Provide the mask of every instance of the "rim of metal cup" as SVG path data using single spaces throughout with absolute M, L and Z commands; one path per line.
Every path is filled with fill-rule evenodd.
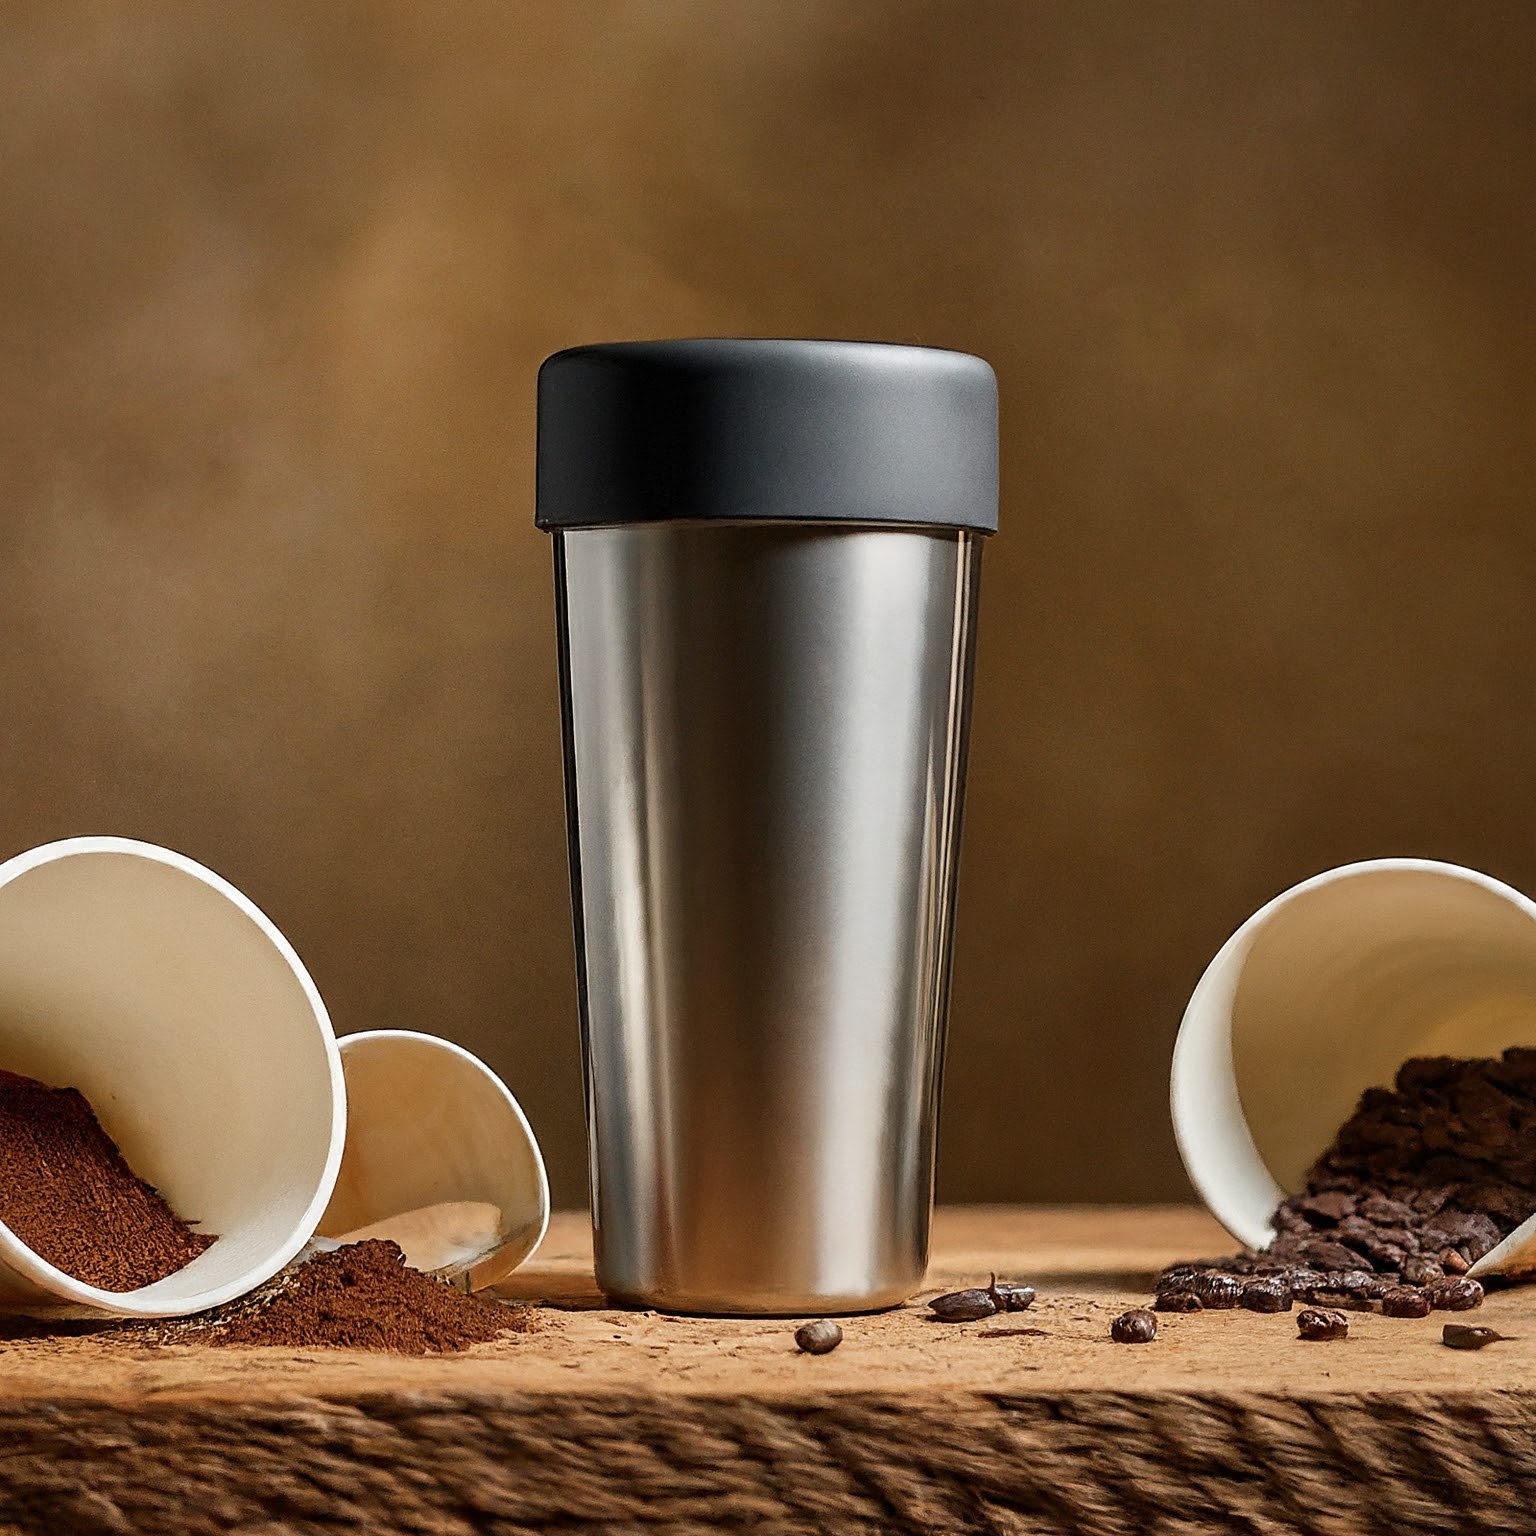
M 259 907 L 228 881 L 194 859 L 155 844 L 117 836 L 81 836 L 54 841 L 23 852 L 0 864 L 0 890 L 38 867 L 79 855 L 100 853 L 128 855 L 164 865 L 188 875 L 224 899 L 261 933 L 297 981 L 324 1051 L 330 1079 L 332 1111 L 327 1156 L 313 1196 L 282 1241 L 235 1278 L 171 1302 L 145 1302 L 141 1299 L 152 1286 L 121 1292 L 103 1290 L 68 1274 L 46 1261 L 0 1221 L 0 1261 L 66 1304 L 119 1317 L 172 1317 L 206 1310 L 245 1294 L 272 1277 L 298 1255 L 310 1237 L 330 1197 L 340 1165 L 345 1133 L 345 1092 L 338 1046 L 329 1015 L 311 976 L 287 939 Z

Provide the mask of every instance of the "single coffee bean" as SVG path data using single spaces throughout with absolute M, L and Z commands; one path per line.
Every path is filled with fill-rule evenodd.
M 1331 1241 L 1315 1240 L 1304 1245 L 1303 1256 L 1309 1264 L 1321 1269 L 1333 1271 L 1351 1271 L 1358 1265 L 1360 1256 L 1343 1244 Z
M 1465 1276 L 1453 1277 L 1449 1276 L 1426 1287 L 1425 1292 L 1433 1309 L 1454 1311 L 1471 1310 L 1481 1305 L 1484 1298 L 1484 1289 L 1478 1281 Z
M 1446 1347 L 1463 1350 L 1476 1350 L 1508 1338 L 1496 1331 L 1487 1327 L 1447 1324 L 1442 1329 L 1442 1342 Z
M 1157 1334 L 1157 1319 L 1151 1311 L 1144 1309 L 1133 1309 L 1116 1317 L 1111 1326 L 1111 1337 L 1116 1343 L 1134 1344 L 1154 1341 Z
M 1387 1317 L 1411 1318 L 1427 1316 L 1431 1309 L 1429 1299 L 1421 1289 L 1403 1286 L 1390 1289 L 1382 1298 L 1382 1312 Z
M 1292 1292 L 1296 1296 L 1306 1299 L 1321 1291 L 1325 1278 L 1321 1272 L 1304 1266 L 1291 1265 L 1279 1271 L 1279 1277 Z
M 989 1288 L 970 1288 L 935 1297 L 928 1305 L 933 1318 L 947 1322 L 975 1321 L 994 1315 L 1000 1310 L 996 1298 Z
M 1403 1283 L 1412 1286 L 1421 1286 L 1441 1278 L 1444 1272 L 1439 1260 L 1415 1255 L 1404 1261 L 1401 1272 Z
M 1371 1246 L 1367 1254 L 1375 1270 L 1380 1274 L 1389 1274 L 1397 1272 L 1410 1254 L 1405 1247 L 1387 1242 L 1381 1242 Z
M 1212 1310 L 1233 1308 L 1237 1305 L 1243 1289 L 1243 1282 L 1232 1275 L 1220 1272 L 1211 1272 L 1196 1276 L 1190 1287 L 1201 1301 L 1204 1308 Z
M 1191 1290 L 1160 1290 L 1154 1301 L 1154 1309 L 1161 1312 L 1180 1313 L 1188 1313 L 1202 1310 L 1203 1305 L 1199 1297 Z
M 1381 1278 L 1367 1271 L 1356 1269 L 1351 1269 L 1327 1275 L 1321 1289 L 1360 1302 L 1377 1299 L 1388 1287 Z
M 1426 1236 L 1436 1238 L 1474 1261 L 1499 1243 L 1502 1235 L 1498 1225 L 1484 1213 L 1463 1211 L 1447 1212 L 1442 1211 L 1426 1225 Z
M 1240 1298 L 1240 1304 L 1243 1308 L 1257 1312 L 1272 1314 L 1290 1310 L 1293 1304 L 1292 1294 L 1284 1284 L 1274 1279 L 1259 1279 L 1248 1282 L 1243 1288 Z
M 797 1347 L 804 1353 L 815 1355 L 825 1354 L 836 1348 L 842 1341 L 843 1333 L 840 1326 L 828 1319 L 820 1319 L 802 1324 L 796 1331 L 794 1336 Z
M 1302 1339 L 1316 1341 L 1333 1341 L 1346 1338 L 1349 1330 L 1348 1318 L 1343 1313 L 1334 1309 L 1318 1308 L 1305 1308 L 1297 1314 L 1298 1333 Z
M 1469 1261 L 1454 1248 L 1447 1248 L 1439 1252 L 1438 1259 L 1445 1273 L 1452 1276 L 1464 1275 L 1470 1267 Z
M 1414 1207 L 1402 1202 L 1377 1194 L 1360 1199 L 1357 1205 L 1358 1213 L 1367 1220 L 1380 1226 L 1393 1227 L 1405 1227 L 1415 1219 Z
M 1296 1202 L 1296 1209 L 1317 1226 L 1331 1226 L 1354 1213 L 1356 1203 L 1353 1197 L 1343 1192 L 1327 1192 L 1316 1196 L 1304 1197 Z
M 995 1277 L 988 1288 L 999 1312 L 1015 1312 L 1029 1309 L 1036 1298 L 1035 1288 L 1028 1285 L 1005 1282 L 998 1282 Z

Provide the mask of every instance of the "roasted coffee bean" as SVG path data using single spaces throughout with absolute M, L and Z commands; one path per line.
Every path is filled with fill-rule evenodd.
M 1445 1278 L 1425 1288 L 1425 1292 L 1433 1309 L 1454 1311 L 1471 1310 L 1481 1305 L 1484 1298 L 1484 1289 L 1478 1281 L 1464 1276 Z
M 1403 1228 L 1417 1219 L 1412 1205 L 1378 1194 L 1365 1197 L 1359 1201 L 1356 1208 L 1359 1215 L 1379 1227 Z
M 1153 1304 L 1155 1310 L 1172 1313 L 1186 1313 L 1202 1310 L 1203 1304 L 1197 1294 L 1192 1290 L 1167 1290 L 1158 1292 Z
M 1315 1226 L 1331 1226 L 1354 1213 L 1356 1200 L 1346 1193 L 1334 1191 L 1303 1197 L 1295 1202 L 1295 1208 Z
M 1440 1253 L 1438 1257 L 1445 1274 L 1452 1276 L 1464 1275 L 1470 1267 L 1470 1263 L 1463 1255 L 1453 1248 L 1447 1248 Z
M 1486 1327 L 1446 1324 L 1442 1331 L 1442 1342 L 1446 1347 L 1462 1350 L 1478 1350 L 1490 1344 L 1504 1340 L 1508 1337 Z
M 1486 1214 L 1509 1229 L 1521 1223 L 1536 1210 L 1536 1200 L 1526 1188 L 1514 1188 L 1507 1185 L 1494 1183 L 1468 1188 L 1460 1192 L 1459 1200 L 1466 1207 Z M 1516 1177 L 1516 1170 L 1511 1166 L 1508 1171 L 1511 1177 Z
M 947 1322 L 974 1321 L 994 1315 L 1000 1310 L 995 1296 L 989 1288 L 970 1288 L 935 1297 L 928 1305 L 933 1318 Z
M 1183 1265 L 1171 1267 L 1159 1273 L 1154 1282 L 1154 1290 L 1158 1293 L 1188 1289 L 1199 1272 L 1194 1266 Z
M 820 1319 L 802 1324 L 796 1331 L 794 1337 L 798 1349 L 806 1354 L 821 1355 L 830 1352 L 842 1342 L 843 1332 L 838 1324 L 828 1319 Z
M 1277 1313 L 1290 1310 L 1293 1303 L 1291 1291 L 1282 1283 L 1274 1279 L 1257 1279 L 1248 1282 L 1243 1288 L 1240 1297 L 1240 1305 L 1246 1309 L 1262 1313 Z
M 1297 1314 L 1298 1335 L 1304 1340 L 1325 1341 L 1341 1340 L 1347 1337 L 1349 1328 L 1348 1319 L 1342 1312 L 1333 1309 L 1307 1308 Z
M 1303 1245 L 1302 1256 L 1310 1266 L 1328 1271 L 1350 1271 L 1358 1266 L 1359 1256 L 1351 1249 L 1338 1242 L 1314 1240 Z
M 1395 1086 L 1398 1094 L 1418 1097 L 1428 1091 L 1440 1090 L 1460 1076 L 1460 1059 L 1447 1056 L 1409 1058 L 1401 1064 L 1395 1078 Z
M 1319 1289 L 1323 1283 L 1325 1278 L 1322 1272 L 1303 1266 L 1292 1265 L 1278 1271 L 1278 1275 L 1292 1292 L 1298 1294 L 1305 1290 Z
M 1480 1248 L 1479 1257 L 1496 1245 L 1502 1235 L 1497 1225 L 1486 1215 L 1461 1211 L 1442 1211 L 1426 1222 L 1424 1230 L 1431 1247 L 1448 1246 L 1467 1254 L 1474 1248 Z
M 1364 1251 L 1355 1246 L 1362 1240 L 1375 1242 L 1378 1235 L 1376 1226 L 1358 1214 L 1350 1214 L 1341 1220 L 1329 1237 L 1357 1251 Z
M 1412 1286 L 1420 1286 L 1443 1277 L 1443 1268 L 1437 1260 L 1420 1256 L 1415 1256 L 1405 1260 L 1400 1273 L 1405 1284 Z
M 1409 1318 L 1427 1316 L 1431 1309 L 1427 1296 L 1419 1289 L 1404 1286 L 1389 1289 L 1381 1299 L 1383 1314 L 1390 1317 Z
M 989 1289 L 997 1305 L 997 1310 L 1005 1312 L 1015 1312 L 1030 1309 L 1036 1298 L 1036 1292 L 1033 1286 L 1006 1282 L 998 1282 L 994 1276 Z
M 1326 1275 L 1320 1290 L 1360 1302 L 1378 1299 L 1389 1286 L 1383 1278 L 1365 1270 L 1353 1268 L 1347 1270 Z
M 1154 1341 L 1157 1334 L 1157 1319 L 1151 1311 L 1144 1309 L 1133 1309 L 1116 1317 L 1111 1326 L 1111 1337 L 1116 1343 L 1134 1344 Z
M 1201 1301 L 1204 1308 L 1210 1310 L 1230 1309 L 1236 1307 L 1243 1288 L 1243 1283 L 1231 1274 L 1213 1271 L 1197 1276 L 1190 1287 Z

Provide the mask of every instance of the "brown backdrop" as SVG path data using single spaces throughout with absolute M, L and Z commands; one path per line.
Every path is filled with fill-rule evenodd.
M 307 959 L 342 1029 L 414 1025 L 464 1040 L 506 1073 L 544 1140 L 559 1201 L 583 1193 L 579 1079 L 559 775 L 548 548 L 531 523 L 533 373 L 545 352 L 582 340 L 665 334 L 810 334 L 922 341 L 980 351 L 997 365 L 1004 407 L 1004 530 L 988 551 L 941 1185 L 948 1198 L 1170 1197 L 1184 1190 L 1164 1112 L 1167 1055 L 1184 997 L 1224 933 L 1271 892 L 1334 861 L 1409 850 L 1466 861 L 1536 889 L 1536 519 L 1533 514 L 1536 11 L 1517 4 L 1131 4 L 810 0 L 202 5 L 48 2 L 6 9 L 0 78 L 0 851 L 90 829 L 159 839 L 213 864 L 269 910 Z

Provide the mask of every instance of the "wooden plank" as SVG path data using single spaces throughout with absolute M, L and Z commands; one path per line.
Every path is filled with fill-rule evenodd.
M 932 1323 L 918 1306 L 845 1321 L 845 1344 L 825 1358 L 799 1356 L 784 1321 L 688 1319 L 608 1309 L 594 1290 L 585 1220 L 559 1216 L 540 1255 L 504 1288 L 511 1297 L 550 1303 L 541 1328 L 448 1360 L 408 1360 L 346 1353 L 125 1348 L 92 1336 L 13 1341 L 0 1352 L 0 1531 L 196 1532 L 677 1530 L 1124 1531 L 1442 1531 L 1480 1509 L 1483 1529 L 1525 1529 L 1536 1497 L 1536 1287 L 1492 1295 L 1477 1319 L 1520 1337 L 1473 1355 L 1440 1346 L 1441 1317 L 1397 1321 L 1357 1312 L 1347 1343 L 1303 1344 L 1290 1317 L 1235 1312 L 1166 1317 L 1154 1345 L 1122 1347 L 1108 1341 L 1109 1318 L 1144 1297 L 1146 1278 L 1165 1261 L 1224 1249 L 1215 1223 L 1194 1210 L 975 1209 L 940 1212 L 929 1291 L 984 1280 L 990 1270 L 1040 1287 L 1034 1311 L 959 1327 Z

